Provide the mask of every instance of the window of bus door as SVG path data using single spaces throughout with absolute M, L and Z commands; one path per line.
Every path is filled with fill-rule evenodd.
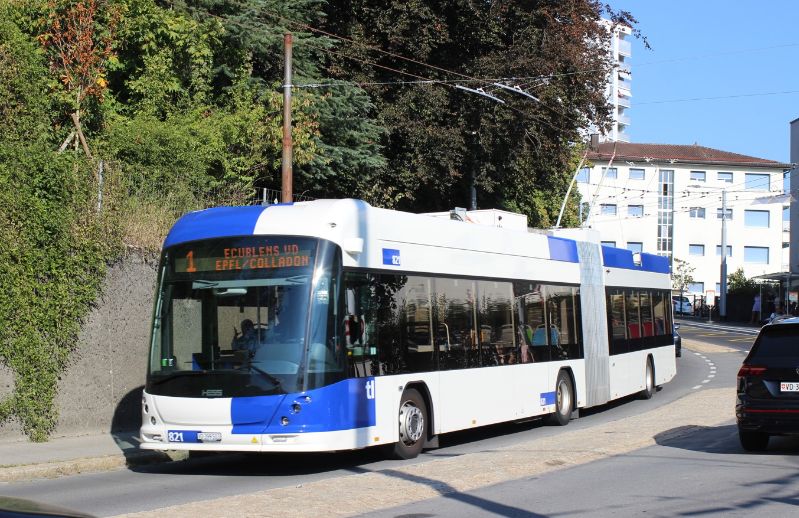
M 167 250 L 163 255 L 154 317 L 147 388 L 149 393 L 185 397 L 236 397 L 288 392 L 301 390 L 302 364 L 307 343 L 306 334 L 314 271 L 328 271 L 334 267 L 328 247 L 335 246 L 315 239 L 285 236 L 249 236 L 245 237 L 212 239 L 180 245 Z M 313 340 L 328 343 L 317 335 L 318 327 L 312 326 Z M 312 305 L 317 314 L 322 310 Z M 318 249 L 324 252 L 317 257 Z
M 577 319 L 574 296 L 575 288 L 567 286 L 546 286 L 547 314 L 551 353 L 552 360 L 581 358 L 581 346 L 579 338 L 579 326 Z
M 628 344 L 628 351 L 640 350 L 642 341 L 642 331 L 640 309 L 639 290 L 635 289 L 627 289 L 625 293 L 626 324 L 630 341 Z
M 431 289 L 432 279 L 426 277 L 406 276 L 404 284 L 400 290 L 396 301 L 400 310 L 401 341 L 400 348 L 407 372 L 423 372 L 436 370 L 436 354 L 433 342 L 431 315 Z
M 654 344 L 655 328 L 651 290 L 641 290 L 640 295 L 640 310 L 642 335 L 644 338 L 646 347 Z
M 625 319 L 625 299 L 624 290 L 613 288 L 607 290 L 607 303 L 609 336 L 609 354 L 613 355 L 628 352 L 627 336 L 627 329 Z
M 515 338 L 512 304 L 513 297 L 512 284 L 508 282 L 486 281 L 477 281 L 479 338 L 480 348 L 480 366 L 491 366 L 518 363 Z
M 342 328 L 340 333 L 349 359 L 350 375 L 354 377 L 365 377 L 384 374 L 381 370 L 377 355 L 378 351 L 377 333 L 378 323 L 378 309 L 381 300 L 385 299 L 385 290 L 379 290 L 375 282 L 376 276 L 361 272 L 347 271 L 344 275 L 343 287 L 344 315 L 341 324 Z
M 523 281 L 514 282 L 515 309 L 517 316 L 517 332 L 519 348 L 519 363 L 544 362 L 551 360 L 545 321 L 545 300 L 542 285 Z
M 479 366 L 479 353 L 476 340 L 477 333 L 474 302 L 475 284 L 473 280 L 444 278 L 435 278 L 433 286 L 433 318 L 435 333 L 435 342 L 438 348 L 439 356 L 439 369 L 444 370 L 451 370 L 475 367 Z

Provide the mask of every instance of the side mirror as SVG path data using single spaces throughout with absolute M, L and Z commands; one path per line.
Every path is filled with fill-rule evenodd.
M 674 326 L 675 329 L 679 329 L 681 325 L 680 323 L 675 323 Z

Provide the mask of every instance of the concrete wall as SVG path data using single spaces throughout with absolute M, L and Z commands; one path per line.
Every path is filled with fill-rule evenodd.
M 149 331 L 156 277 L 157 260 L 133 254 L 109 269 L 102 295 L 83 326 L 71 363 L 60 379 L 57 400 L 59 419 L 54 435 L 59 436 L 135 429 L 139 426 L 141 391 L 145 378 L 148 352 Z M 23 437 L 17 422 L 0 423 L 0 439 Z M 0 365 L 0 397 L 13 391 L 13 378 L 10 372 Z

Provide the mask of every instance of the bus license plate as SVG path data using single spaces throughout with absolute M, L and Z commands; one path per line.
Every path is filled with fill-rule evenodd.
M 781 382 L 780 385 L 780 391 L 783 392 L 799 392 L 799 382 Z
M 201 432 L 196 435 L 199 442 L 221 442 L 222 438 L 222 434 L 219 432 Z
M 199 432 L 195 431 L 179 430 L 169 430 L 167 434 L 168 442 L 194 443 L 198 442 L 198 436 Z

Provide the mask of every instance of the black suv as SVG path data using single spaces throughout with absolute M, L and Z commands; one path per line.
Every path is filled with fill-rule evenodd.
M 762 328 L 738 373 L 737 388 L 736 415 L 741 445 L 748 451 L 761 451 L 767 448 L 770 435 L 799 435 L 799 318 L 790 318 L 767 325 Z

